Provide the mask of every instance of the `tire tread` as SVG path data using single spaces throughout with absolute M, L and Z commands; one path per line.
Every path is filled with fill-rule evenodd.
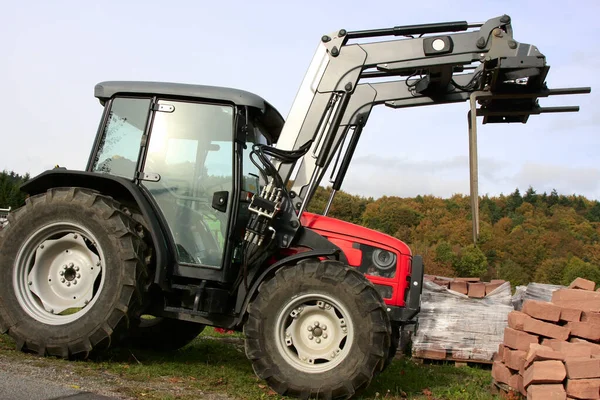
M 382 370 L 387 354 L 381 347 L 388 348 L 390 344 L 391 329 L 384 304 L 374 287 L 363 275 L 339 261 L 306 259 L 301 261 L 294 265 L 284 266 L 276 272 L 273 278 L 261 283 L 257 297 L 250 304 L 248 308 L 248 316 L 244 329 L 246 337 L 246 355 L 251 360 L 254 371 L 260 378 L 265 380 L 273 390 L 282 395 L 292 396 L 301 398 L 348 399 L 365 387 L 369 385 L 375 375 Z M 307 278 L 312 277 L 324 282 L 334 282 L 338 285 L 342 284 L 349 288 L 369 306 L 365 316 L 370 319 L 374 329 L 369 332 L 372 346 L 366 364 L 354 371 L 350 379 L 345 382 L 321 387 L 317 390 L 310 388 L 296 386 L 274 373 L 265 350 L 261 345 L 260 337 L 261 331 L 261 323 L 266 317 L 262 311 L 269 302 L 272 294 L 276 292 L 281 284 Z
M 106 317 L 104 321 L 99 321 L 99 326 L 91 331 L 88 335 L 78 338 L 67 344 L 43 343 L 35 343 L 26 340 L 27 335 L 19 331 L 18 326 L 11 319 L 0 302 L 0 333 L 7 333 L 16 341 L 18 350 L 33 352 L 42 355 L 49 355 L 65 358 L 71 358 L 76 355 L 86 359 L 98 344 L 106 341 L 110 342 L 111 337 L 122 330 L 127 328 L 129 324 L 129 318 L 141 300 L 140 287 L 142 283 L 139 278 L 147 276 L 146 264 L 142 262 L 145 245 L 136 228 L 138 224 L 134 219 L 121 210 L 121 205 L 111 197 L 101 194 L 94 190 L 72 187 L 70 188 L 52 188 L 41 194 L 27 198 L 24 206 L 9 214 L 9 227 L 0 231 L 0 250 L 5 236 L 10 229 L 10 224 L 15 224 L 28 213 L 45 204 L 57 203 L 76 204 L 92 210 L 96 215 L 104 221 L 104 227 L 110 234 L 110 238 L 121 251 L 119 255 L 122 263 L 127 266 L 123 270 L 122 286 L 118 300 Z

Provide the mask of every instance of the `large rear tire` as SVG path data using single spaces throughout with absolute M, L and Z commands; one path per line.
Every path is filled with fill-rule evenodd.
M 25 206 L 10 214 L 8 227 L 0 232 L 0 332 L 9 334 L 14 339 L 19 350 L 67 358 L 74 356 L 87 357 L 92 351 L 110 347 L 112 336 L 127 328 L 129 319 L 141 302 L 141 287 L 147 271 L 143 260 L 145 245 L 140 237 L 141 226 L 121 210 L 119 203 L 94 191 L 80 188 L 57 188 L 27 199 Z
M 258 295 L 248 307 L 248 318 L 244 328 L 246 339 L 246 354 L 252 363 L 255 373 L 280 394 L 303 398 L 314 397 L 346 399 L 370 384 L 373 377 L 382 370 L 390 345 L 390 322 L 382 299 L 373 286 L 362 274 L 340 262 L 333 261 L 305 260 L 295 265 L 285 267 L 277 271 L 274 277 L 261 284 Z

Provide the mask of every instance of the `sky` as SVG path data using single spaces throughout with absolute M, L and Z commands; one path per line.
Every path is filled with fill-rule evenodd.
M 437 1 L 410 3 L 402 1 L 244 1 L 169 1 L 143 0 L 89 2 L 64 0 L 11 2 L 0 0 L 1 84 L 0 117 L 0 168 L 35 175 L 58 164 L 71 169 L 84 169 L 103 108 L 93 96 L 94 84 L 108 80 L 139 80 L 164 81 L 233 87 L 260 94 L 286 117 L 321 36 L 343 29 L 357 30 L 459 20 L 479 22 L 505 14 L 511 15 L 515 41 L 537 45 L 551 66 L 547 80 L 549 88 L 592 86 L 592 94 L 541 99 L 542 106 L 580 105 L 580 113 L 533 115 L 527 124 L 479 125 L 479 194 L 499 195 L 532 187 L 539 193 L 555 189 L 562 194 L 580 194 L 600 200 L 600 109 L 600 48 L 599 1 L 587 0 L 573 2 L 571 6 L 544 1 Z M 365 129 L 342 189 L 353 194 L 377 197 L 385 195 L 408 197 L 428 194 L 443 197 L 469 193 L 467 103 L 398 110 L 375 108 Z

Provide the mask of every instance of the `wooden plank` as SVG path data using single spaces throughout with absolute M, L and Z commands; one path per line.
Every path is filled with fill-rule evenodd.
M 490 392 L 495 395 L 507 400 L 513 400 L 524 399 L 520 392 L 514 389 L 503 383 L 493 381 Z
M 447 357 L 442 359 L 438 358 L 427 358 L 423 357 L 413 356 L 412 360 L 419 364 L 422 364 L 427 361 L 435 361 L 450 362 L 454 362 L 456 367 L 460 367 L 465 366 L 471 363 L 476 364 L 484 364 L 489 365 L 493 364 L 493 360 L 488 360 L 466 359 L 460 359 L 451 357 Z

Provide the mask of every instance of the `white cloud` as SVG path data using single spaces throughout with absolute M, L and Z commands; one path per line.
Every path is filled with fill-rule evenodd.
M 366 196 L 380 197 L 384 195 L 406 197 L 413 197 L 419 194 L 432 194 L 443 197 L 449 197 L 456 193 L 469 193 L 468 179 L 463 180 L 457 179 L 450 179 L 436 176 L 428 173 L 408 172 L 395 174 L 385 170 L 382 174 L 363 179 L 353 176 L 347 178 L 342 189 L 350 193 Z
M 570 194 L 586 194 L 596 198 L 600 192 L 600 169 L 589 167 L 568 167 L 549 164 L 529 163 L 525 163 L 522 167 L 519 173 L 514 176 L 514 180 L 520 188 L 530 185 L 535 188 L 538 192 L 549 191 L 556 188 L 559 193 Z
M 365 196 L 379 197 L 385 195 L 394 195 L 404 197 L 429 194 L 445 198 L 457 193 L 470 194 L 468 158 L 463 156 L 454 157 L 430 162 L 391 157 L 381 158 L 363 156 L 356 159 L 349 170 L 342 189 L 348 192 Z M 581 194 L 591 198 L 600 198 L 600 168 L 580 167 L 528 162 L 521 165 L 513 165 L 509 162 L 486 157 L 479 160 L 479 193 L 493 195 L 512 193 L 517 188 L 524 192 L 531 185 L 538 193 L 549 192 L 554 189 L 563 194 Z
M 367 196 L 379 197 L 383 195 L 395 195 L 403 197 L 410 197 L 420 194 L 431 194 L 443 197 L 449 197 L 456 193 L 469 193 L 469 166 L 468 157 L 462 156 L 457 156 L 431 162 L 424 160 L 414 160 L 396 157 L 378 157 L 370 155 L 356 158 L 348 172 L 343 189 L 349 192 Z M 500 170 L 505 164 L 501 161 L 485 158 L 480 161 L 480 174 L 493 180 L 496 176 L 496 171 Z

